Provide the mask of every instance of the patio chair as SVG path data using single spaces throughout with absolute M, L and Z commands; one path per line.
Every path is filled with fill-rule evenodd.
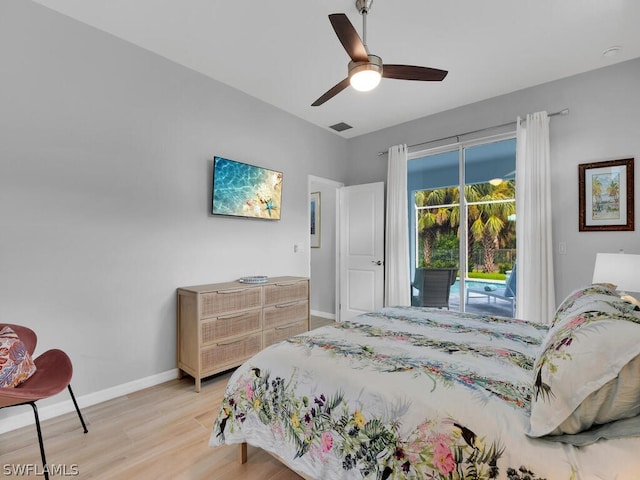
M 457 268 L 420 268 L 416 269 L 413 287 L 418 290 L 418 295 L 412 297 L 412 304 L 415 306 L 445 308 L 449 309 L 449 299 L 451 286 L 455 283 L 457 274 Z
M 516 294 L 516 266 L 515 262 L 513 268 L 507 279 L 504 287 L 496 287 L 494 290 L 487 286 L 483 289 L 467 288 L 466 295 L 466 302 L 468 305 L 471 294 L 474 294 L 474 298 L 486 296 L 488 304 L 493 297 L 495 303 L 498 299 L 510 303 L 511 311 L 511 316 L 515 318 Z

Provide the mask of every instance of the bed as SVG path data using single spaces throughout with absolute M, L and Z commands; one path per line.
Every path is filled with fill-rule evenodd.
M 267 348 L 236 369 L 229 381 L 210 439 L 210 446 L 238 444 L 261 447 L 307 479 L 486 479 L 531 480 L 640 479 L 640 360 L 640 315 L 608 285 L 590 285 L 574 291 L 563 301 L 551 323 L 545 326 L 520 320 L 416 307 L 391 307 L 359 316 L 355 320 L 316 329 Z

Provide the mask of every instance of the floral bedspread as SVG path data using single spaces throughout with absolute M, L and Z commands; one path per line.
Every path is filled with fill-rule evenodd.
M 635 465 L 640 442 L 637 438 L 610 440 L 581 448 L 526 436 L 533 383 L 533 361 L 548 328 L 519 320 L 412 307 L 394 307 L 359 316 L 353 321 L 320 328 L 265 349 L 236 370 L 231 377 L 210 438 L 210 446 L 247 442 L 277 455 L 293 469 L 312 479 L 479 479 L 538 480 L 627 479 L 638 478 L 634 468 L 625 473 L 625 465 Z

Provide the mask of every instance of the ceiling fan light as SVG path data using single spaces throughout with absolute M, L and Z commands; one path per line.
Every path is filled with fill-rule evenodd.
M 353 88 L 359 91 L 369 91 L 377 87 L 380 82 L 382 74 L 382 62 L 380 58 L 374 55 L 369 55 L 369 61 L 365 62 L 350 62 L 349 75 L 350 83 Z
M 381 75 L 377 71 L 369 70 L 362 70 L 357 72 L 350 77 L 350 83 L 353 88 L 359 91 L 363 91 L 364 92 L 372 90 L 377 87 L 381 79 Z

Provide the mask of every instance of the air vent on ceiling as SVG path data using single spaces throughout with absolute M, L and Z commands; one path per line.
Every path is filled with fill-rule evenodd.
M 340 132 L 353 128 L 352 126 L 347 124 L 343 122 L 339 122 L 341 123 L 338 123 L 329 127 L 330 128 L 338 132 Z

